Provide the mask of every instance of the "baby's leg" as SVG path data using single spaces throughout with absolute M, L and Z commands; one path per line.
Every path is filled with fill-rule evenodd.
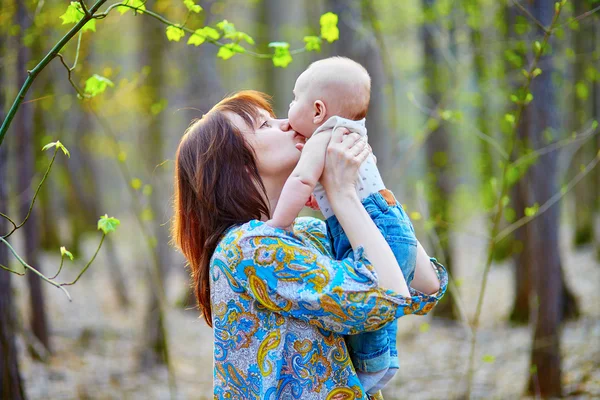
M 378 331 L 364 333 L 357 335 L 347 336 L 346 340 L 352 360 L 360 380 L 367 392 L 374 393 L 384 386 L 393 376 L 399 367 L 396 346 L 396 339 L 397 325 L 395 320 Z M 363 201 L 365 208 L 386 239 L 397 259 L 407 283 L 413 280 L 415 266 L 417 243 L 412 224 L 390 191 L 382 190 L 366 197 Z M 333 242 L 335 256 L 339 259 L 351 256 L 352 249 L 348 240 L 336 218 L 332 217 L 327 220 L 328 231 Z
M 398 262 L 408 287 L 413 280 L 416 263 L 417 245 L 417 241 L 412 224 L 402 207 L 399 205 L 391 192 L 383 189 L 380 193 L 373 195 L 369 198 L 374 203 L 384 210 L 383 215 L 375 221 L 388 243 Z M 399 361 L 396 343 L 397 331 L 397 320 L 382 328 L 386 331 L 390 344 L 390 362 L 389 367 L 382 379 L 372 388 L 373 392 L 381 389 L 389 382 L 399 369 Z
M 365 391 L 372 393 L 371 388 L 384 378 L 390 363 L 389 353 L 390 349 L 388 335 L 384 329 L 371 332 L 366 332 L 356 335 L 347 335 L 345 339 L 350 357 L 352 361 L 358 377 Z M 335 216 L 331 216 L 326 220 L 329 236 L 331 238 L 335 259 L 343 259 L 349 257 L 353 257 L 353 250 L 347 237 Z

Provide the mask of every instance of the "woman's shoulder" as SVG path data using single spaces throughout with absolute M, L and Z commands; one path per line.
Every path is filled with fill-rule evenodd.
M 311 217 L 299 217 L 295 220 L 292 232 L 287 230 L 270 226 L 263 221 L 257 220 L 252 220 L 243 224 L 235 225 L 228 229 L 224 234 L 217 247 L 217 251 L 233 246 L 240 247 L 245 245 L 253 238 L 264 238 L 264 240 L 282 240 L 291 244 L 295 243 L 299 244 L 318 241 L 320 246 L 327 243 L 327 231 L 324 221 Z

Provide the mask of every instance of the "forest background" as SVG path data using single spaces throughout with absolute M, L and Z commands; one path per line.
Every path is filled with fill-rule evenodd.
M 277 115 L 285 118 L 296 77 L 314 60 L 333 55 L 347 56 L 365 65 L 374 81 L 367 124 L 371 144 L 386 182 L 407 209 L 422 243 L 451 271 L 450 291 L 431 317 L 403 317 L 399 332 L 401 370 L 383 394 L 388 398 L 517 398 L 523 396 L 585 398 L 600 396 L 600 158 L 600 1 L 494 0 L 216 0 L 96 1 L 0 0 L 0 218 L 0 398 L 212 398 L 212 332 L 198 317 L 183 258 L 170 244 L 174 151 L 187 126 L 227 94 L 240 89 L 257 89 L 271 94 Z

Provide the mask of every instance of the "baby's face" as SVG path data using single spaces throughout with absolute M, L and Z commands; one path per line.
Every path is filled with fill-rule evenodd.
M 307 138 L 311 137 L 314 131 L 317 127 L 313 122 L 314 93 L 312 93 L 308 75 L 305 70 L 298 78 L 295 84 L 294 91 L 294 99 L 290 104 L 288 114 L 289 122 L 293 130 L 299 133 Z

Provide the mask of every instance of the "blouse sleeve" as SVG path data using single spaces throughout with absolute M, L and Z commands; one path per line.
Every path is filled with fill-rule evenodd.
M 365 257 L 361 247 L 355 254 L 353 259 L 334 260 L 318 248 L 283 230 L 269 227 L 260 229 L 252 229 L 239 233 L 235 239 L 227 241 L 216 250 L 213 265 L 227 276 L 231 286 L 244 291 L 266 309 L 301 320 L 324 329 L 344 334 L 354 334 L 365 331 L 377 330 L 387 323 L 406 314 L 427 314 L 445 293 L 447 283 L 447 273 L 441 265 L 434 263 L 441 284 L 438 292 L 429 296 L 411 288 L 411 297 L 404 297 L 392 291 L 380 288 L 374 268 Z

